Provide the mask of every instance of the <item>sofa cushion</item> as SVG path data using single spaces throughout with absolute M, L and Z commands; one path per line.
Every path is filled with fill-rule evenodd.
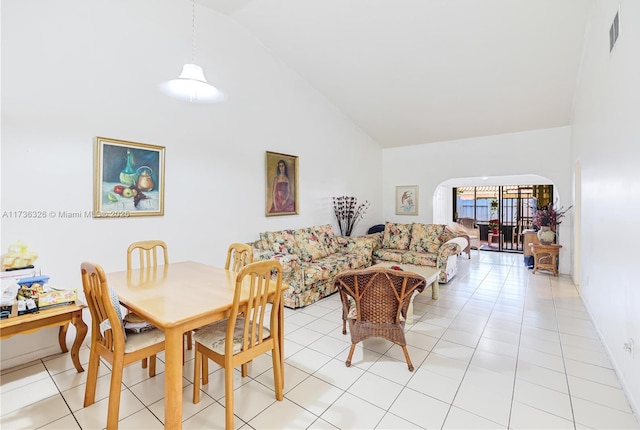
M 409 248 L 410 251 L 438 254 L 440 246 L 443 242 L 443 237 L 445 230 L 445 225 L 437 224 L 430 224 L 414 223 L 412 230 L 411 240 Z
M 260 233 L 260 237 L 263 242 L 267 244 L 267 249 L 270 249 L 276 253 L 281 253 L 279 254 L 287 253 L 291 254 L 294 253 L 297 247 L 294 235 L 291 230 L 280 230 L 282 231 L 268 232 L 264 232 Z
M 438 253 L 426 253 L 410 251 L 402 254 L 402 259 L 401 263 L 417 265 L 424 266 L 436 267 L 437 265 Z
M 310 227 L 308 228 L 298 229 L 293 232 L 297 246 L 296 252 L 302 259 L 302 260 L 307 262 L 325 257 L 329 254 L 328 253 L 323 242 L 319 236 L 318 230 L 314 227 Z
M 377 250 L 373 252 L 374 261 L 378 261 L 381 260 L 401 263 L 403 258 L 402 259 L 403 254 L 407 252 L 403 250 L 397 250 L 385 248 Z
M 315 262 L 303 262 L 301 266 L 304 274 L 303 285 L 305 289 L 309 288 L 316 284 L 325 282 L 331 279 L 336 275 L 335 266 L 329 262 L 325 263 Z
M 325 247 L 327 254 L 333 254 L 339 252 L 340 246 L 331 225 L 330 224 L 326 224 L 317 227 L 318 234 Z
M 386 222 L 382 246 L 384 248 L 400 250 L 408 250 L 411 240 L 412 228 L 412 224 L 405 224 Z

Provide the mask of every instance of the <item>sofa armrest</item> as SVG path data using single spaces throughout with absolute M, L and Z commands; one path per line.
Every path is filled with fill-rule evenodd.
M 455 237 L 442 244 L 438 251 L 438 255 L 442 257 L 446 257 L 459 254 L 467 245 L 469 243 L 467 239 L 460 237 Z

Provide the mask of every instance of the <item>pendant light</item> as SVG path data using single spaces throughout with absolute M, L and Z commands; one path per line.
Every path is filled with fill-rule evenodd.
M 175 98 L 193 103 L 215 103 L 224 99 L 224 94 L 206 81 L 202 67 L 195 63 L 195 34 L 196 28 L 195 9 L 196 7 L 195 0 L 192 0 L 192 43 L 191 62 L 184 65 L 182 71 L 177 79 L 170 80 L 161 84 L 161 90 L 166 94 Z

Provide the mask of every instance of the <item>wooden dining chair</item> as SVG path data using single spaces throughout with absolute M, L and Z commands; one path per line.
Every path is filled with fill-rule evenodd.
M 145 240 L 131 243 L 127 250 L 127 270 L 131 270 L 137 267 L 143 269 L 149 267 L 156 267 L 160 264 L 169 265 L 168 248 L 165 242 L 160 240 Z M 192 332 L 189 331 L 184 334 L 184 341 L 188 350 L 191 350 L 193 342 L 192 337 Z M 139 265 L 134 265 L 133 258 L 137 254 L 139 261 Z M 144 369 L 147 365 L 146 358 L 141 362 Z M 183 364 L 185 359 L 183 352 Z
M 154 267 L 158 265 L 159 257 L 158 259 L 159 252 L 162 256 L 161 263 L 166 265 L 169 264 L 167 244 L 163 241 L 159 240 L 146 240 L 144 241 L 138 241 L 130 244 L 127 250 L 127 270 L 130 270 L 134 268 L 132 258 L 137 252 L 139 259 L 139 268 Z
M 251 246 L 245 243 L 232 243 L 228 249 L 225 265 L 225 269 L 234 271 L 236 272 L 248 264 L 253 262 L 253 250 Z
M 275 396 L 278 401 L 283 400 L 283 384 L 278 318 L 282 297 L 282 266 L 277 260 L 268 260 L 248 264 L 237 273 L 233 304 L 228 318 L 203 327 L 194 333 L 195 345 L 194 379 L 193 390 L 193 403 L 200 402 L 200 379 L 202 373 L 202 384 L 208 384 L 208 359 L 212 360 L 225 369 L 225 429 L 234 429 L 234 401 L 233 374 L 235 366 L 242 366 L 242 374 L 246 377 L 246 364 L 262 354 L 271 351 L 275 390 Z
M 335 277 L 334 284 L 339 291 L 343 307 L 343 334 L 346 334 L 346 325 L 348 321 L 352 344 L 345 366 L 350 367 L 353 354 L 357 343 L 371 337 L 381 337 L 401 346 L 410 372 L 414 370 L 406 345 L 404 329 L 411 298 L 415 291 L 423 292 L 426 282 L 424 277 L 415 273 L 380 267 L 365 269 L 343 271 Z
M 82 282 L 84 293 L 91 317 L 91 337 L 90 352 L 84 402 L 84 407 L 91 405 L 95 400 L 98 372 L 101 358 L 107 361 L 112 367 L 107 416 L 107 430 L 117 429 L 123 370 L 125 366 L 145 358 L 149 358 L 149 376 L 153 377 L 156 373 L 156 355 L 165 349 L 165 340 L 164 333 L 157 329 L 139 333 L 129 333 L 125 334 L 117 296 L 114 291 L 109 288 L 106 276 L 101 266 L 88 262 L 82 262 L 81 267 Z

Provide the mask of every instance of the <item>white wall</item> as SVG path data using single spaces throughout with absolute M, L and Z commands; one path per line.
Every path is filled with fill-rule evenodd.
M 640 134 L 639 109 L 640 79 L 640 1 L 599 0 L 595 1 L 588 31 L 574 113 L 572 147 L 572 166 L 579 162 L 582 194 L 581 203 L 580 280 L 582 296 L 602 337 L 636 412 L 640 411 L 640 289 L 638 283 L 638 212 L 640 208 L 640 176 L 637 171 L 640 158 Z M 619 6 L 620 8 L 620 36 L 613 53 L 609 53 L 609 28 Z M 623 349 L 623 343 L 630 338 L 635 339 L 635 354 L 630 354 Z
M 171 261 L 194 260 L 222 265 L 229 242 L 256 240 L 260 231 L 333 223 L 338 232 L 330 202 L 331 196 L 352 195 L 372 203 L 364 220 L 354 229 L 359 235 L 381 219 L 381 187 L 382 151 L 376 144 L 247 33 L 230 20 L 204 7 L 197 8 L 197 62 L 204 68 L 207 78 L 227 94 L 227 102 L 215 105 L 191 105 L 166 97 L 158 91 L 158 83 L 177 77 L 183 63 L 191 61 L 191 2 L 185 0 L 87 1 L 2 0 L 2 158 L 1 211 L 40 210 L 49 213 L 91 211 L 93 195 L 93 144 L 95 135 L 166 146 L 165 216 L 122 219 L 31 219 L 2 217 L 1 251 L 20 238 L 40 255 L 37 264 L 53 283 L 81 289 L 79 266 L 83 260 L 93 260 L 110 272 L 126 267 L 126 248 L 131 241 L 160 237 L 168 243 Z M 265 217 L 265 150 L 300 156 L 300 216 Z M 2 341 L 3 367 L 24 353 L 28 359 L 58 350 L 55 333 L 53 329 Z
M 538 178 L 545 179 L 556 187 L 560 206 L 569 207 L 571 203 L 570 148 L 571 127 L 559 127 L 555 128 L 427 144 L 411 147 L 390 148 L 384 150 L 383 173 L 383 214 L 385 221 L 434 223 L 433 197 L 440 185 L 456 178 L 461 184 L 470 178 L 490 177 L 487 183 L 498 184 L 504 178 L 503 184 L 512 186 L 518 178 Z M 419 185 L 419 216 L 395 215 L 395 187 L 403 185 Z M 571 250 L 573 239 L 571 210 L 560 226 L 558 241 L 564 246 L 559 258 L 559 272 L 568 275 L 571 270 Z M 449 208 L 447 216 L 452 214 Z

